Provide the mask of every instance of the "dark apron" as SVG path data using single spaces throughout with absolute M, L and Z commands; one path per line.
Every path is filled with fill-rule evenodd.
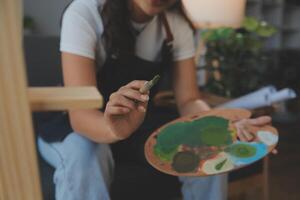
M 106 60 L 100 71 L 99 75 L 97 76 L 98 80 L 98 88 L 104 98 L 104 109 L 110 95 L 121 87 L 134 80 L 151 80 L 155 75 L 159 74 L 164 80 L 168 79 L 169 81 L 171 76 L 170 74 L 171 70 L 170 69 L 173 60 L 171 51 L 173 38 L 168 24 L 165 15 L 161 15 L 160 18 L 163 25 L 166 30 L 167 36 L 162 45 L 161 55 L 162 59 L 161 62 L 151 62 L 140 58 L 134 55 L 129 55 L 125 57 L 114 58 L 116 56 L 108 55 Z M 163 113 L 153 105 L 152 99 L 158 91 L 159 87 L 158 85 L 152 88 L 150 92 L 150 98 L 144 122 L 141 125 L 129 138 L 111 145 L 114 159 L 116 163 L 129 162 L 137 162 L 142 164 L 146 163 L 144 155 L 144 143 L 153 131 L 170 120 L 162 116 Z

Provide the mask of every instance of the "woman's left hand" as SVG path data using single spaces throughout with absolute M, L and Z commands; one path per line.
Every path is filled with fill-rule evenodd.
M 247 131 L 247 126 L 251 125 L 254 126 L 262 126 L 267 125 L 271 123 L 271 117 L 267 116 L 262 116 L 257 118 L 251 119 L 243 119 L 236 122 L 234 124 L 237 129 L 237 134 L 240 140 L 246 142 L 251 141 L 255 139 L 255 136 L 251 133 Z M 277 150 L 275 148 L 272 152 L 273 154 L 277 154 Z

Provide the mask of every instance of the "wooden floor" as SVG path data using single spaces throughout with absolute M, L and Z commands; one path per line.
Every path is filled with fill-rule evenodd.
M 271 156 L 270 163 L 270 200 L 300 200 L 300 120 L 291 124 L 284 124 L 274 123 L 279 130 L 280 136 L 280 141 L 278 146 L 279 154 L 275 156 Z

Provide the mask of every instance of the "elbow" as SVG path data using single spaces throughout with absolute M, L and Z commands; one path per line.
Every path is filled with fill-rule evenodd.
M 80 116 L 76 114 L 76 111 L 70 111 L 69 114 L 69 120 L 72 130 L 77 133 L 81 133 L 82 131 L 82 127 L 80 121 L 81 123 Z
M 178 109 L 180 110 L 185 108 L 186 106 L 192 102 L 193 102 L 199 99 L 199 97 L 195 96 L 196 97 L 183 98 L 185 99 L 179 98 L 176 100 Z

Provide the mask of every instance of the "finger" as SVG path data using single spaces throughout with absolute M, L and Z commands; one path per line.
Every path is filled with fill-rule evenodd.
M 142 112 L 146 112 L 146 107 L 145 107 L 141 105 L 139 105 L 138 108 L 138 110 Z
M 273 149 L 271 152 L 275 155 L 279 153 L 278 152 L 277 149 Z
M 142 102 L 147 102 L 149 99 L 149 95 L 147 94 L 141 94 L 139 91 L 129 88 L 124 87 L 119 90 L 120 94 L 121 94 L 126 97 L 132 100 Z
M 109 102 L 112 106 L 118 106 L 125 107 L 131 110 L 137 109 L 136 108 L 136 103 L 133 101 L 120 94 L 115 96 L 114 97 L 116 98 L 112 98 Z
M 241 129 L 241 131 L 243 135 L 247 140 L 248 141 L 252 141 L 254 139 L 253 135 L 249 132 L 243 129 Z
M 127 108 L 119 106 L 109 106 L 107 107 L 105 112 L 109 115 L 121 115 L 126 114 L 131 111 Z
M 249 119 L 248 122 L 249 124 L 254 125 L 264 125 L 270 123 L 272 119 L 270 118 L 272 117 L 267 116 L 263 116 L 261 117 L 256 118 L 252 119 Z
M 142 87 L 144 86 L 147 81 L 143 80 L 135 80 L 131 82 L 126 85 L 125 87 L 127 87 L 138 90 Z
M 237 129 L 237 134 L 240 140 L 241 141 L 245 141 L 246 143 L 247 139 L 243 134 L 242 131 L 238 126 Z

